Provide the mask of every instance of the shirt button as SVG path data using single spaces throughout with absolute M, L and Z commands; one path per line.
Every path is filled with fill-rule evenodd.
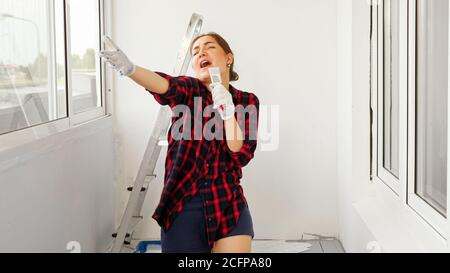
M 206 164 L 207 168 L 211 167 L 210 166 L 210 164 Z

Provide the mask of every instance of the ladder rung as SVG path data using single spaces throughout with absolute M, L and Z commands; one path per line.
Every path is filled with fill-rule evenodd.
M 117 236 L 117 233 L 113 233 L 112 236 L 114 238 L 118 237 Z M 131 236 L 130 235 L 128 232 L 125 237 L 127 238 Z
M 148 183 L 147 184 L 151 182 L 151 181 L 157 177 L 156 174 L 152 174 L 154 175 L 150 175 L 146 176 L 144 183 Z
M 168 146 L 168 141 L 166 140 L 159 140 L 158 142 L 158 146 Z
M 127 240 L 129 240 L 131 236 L 130 235 L 134 230 L 141 220 L 143 220 L 143 216 L 133 216 L 131 220 L 128 228 L 128 232 L 126 233 L 125 240 L 124 244 L 126 244 Z M 117 232 L 112 234 L 112 237 L 115 238 L 117 237 Z M 129 244 L 129 241 L 128 242 Z
M 144 181 L 144 186 L 147 186 L 152 180 L 156 178 L 156 175 L 154 174 L 152 175 L 150 175 L 146 176 L 146 177 Z M 149 187 L 142 187 L 141 190 L 141 192 L 145 192 L 148 188 Z M 133 186 L 129 186 L 131 187 L 127 187 L 127 191 L 131 191 L 130 192 L 133 190 Z
M 133 189 L 133 187 L 131 186 L 127 188 L 128 189 L 126 190 L 131 192 Z M 142 187 L 141 190 L 141 192 L 143 192 L 147 190 L 145 187 Z
M 134 230 L 135 228 L 143 218 L 143 216 L 133 216 L 130 222 L 129 228 L 128 229 L 128 233 L 126 234 L 131 234 Z

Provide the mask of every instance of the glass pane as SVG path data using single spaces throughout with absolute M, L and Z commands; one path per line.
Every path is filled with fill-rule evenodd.
M 53 29 L 53 25 L 64 25 L 62 8 L 55 10 L 55 18 L 51 17 L 52 11 L 51 1 L 39 0 L 0 0 L 0 7 L 0 134 L 36 125 L 67 116 L 65 100 L 59 100 L 57 95 L 65 92 L 64 87 L 57 89 L 57 77 L 60 82 L 64 82 L 64 58 L 64 48 L 56 45 L 56 41 L 63 44 L 64 34 L 60 28 Z M 52 65 L 58 58 L 59 66 Z
M 417 61 L 416 128 L 416 194 L 427 202 L 442 214 L 446 215 L 447 185 L 447 113 L 448 103 L 447 99 L 448 85 L 448 15 L 449 5 L 448 0 L 417 0 Z
M 80 113 L 97 107 L 101 107 L 101 95 L 97 77 L 98 61 L 96 57 L 96 51 L 98 51 L 100 43 L 100 36 L 99 31 L 100 27 L 99 4 L 99 0 L 69 0 L 70 10 L 70 23 L 71 57 L 71 63 L 72 67 L 71 71 L 73 104 L 74 113 Z
M 384 77 L 383 100 L 383 167 L 398 178 L 399 174 L 399 79 L 399 0 L 384 1 Z

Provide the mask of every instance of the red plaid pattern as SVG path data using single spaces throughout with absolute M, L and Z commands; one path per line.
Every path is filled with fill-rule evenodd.
M 211 111 L 211 115 L 203 115 L 205 108 L 213 104 L 211 93 L 198 79 L 185 76 L 173 77 L 163 73 L 156 72 L 169 81 L 169 89 L 165 94 L 161 95 L 148 90 L 160 105 L 169 105 L 173 111 L 176 106 L 185 105 L 190 111 L 190 115 L 177 115 L 175 110 L 172 119 L 172 124 L 168 134 L 169 143 L 165 165 L 164 185 L 159 204 L 152 216 L 164 230 L 169 230 L 177 215 L 183 210 L 184 204 L 197 194 L 201 195 L 204 205 L 208 239 L 211 248 L 216 240 L 226 237 L 236 224 L 240 216 L 240 212 L 247 204 L 240 182 L 242 175 L 242 167 L 246 166 L 253 157 L 257 145 L 256 141 L 259 110 L 259 102 L 256 95 L 238 90 L 230 85 L 230 91 L 236 108 L 251 106 L 248 111 L 242 114 L 234 114 L 245 135 L 243 146 L 239 152 L 230 151 L 226 142 L 223 122 L 216 110 Z M 195 136 L 195 122 L 203 127 L 207 124 L 213 124 L 213 133 L 223 132 L 223 138 L 208 140 L 207 133 Z M 182 124 L 183 130 L 190 128 L 191 139 L 175 139 L 171 132 L 175 124 Z M 201 98 L 202 104 L 194 103 Z M 214 120 L 215 115 L 220 118 Z

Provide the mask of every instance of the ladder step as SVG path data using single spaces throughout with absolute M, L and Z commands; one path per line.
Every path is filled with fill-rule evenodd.
M 126 241 L 128 239 L 130 239 L 131 235 L 131 234 L 139 223 L 140 223 L 141 220 L 143 220 L 143 216 L 133 216 L 130 222 L 128 229 L 128 231 L 125 236 L 125 240 L 124 245 L 128 243 L 129 246 L 130 242 L 131 241 Z M 117 237 L 117 232 L 112 234 L 112 237 L 115 238 Z
M 152 180 L 156 178 L 156 175 L 154 174 L 152 175 L 150 175 L 146 176 L 144 183 L 144 186 L 148 185 Z M 127 191 L 132 191 L 134 187 L 132 186 L 128 187 L 127 186 Z M 145 188 L 147 187 L 142 187 L 141 190 L 141 192 L 145 192 L 148 188 L 149 187 Z
M 133 187 L 131 186 L 127 188 L 128 189 L 126 190 L 131 192 L 133 189 Z M 141 188 L 141 192 L 143 192 L 147 190 L 147 188 L 143 187 Z
M 128 229 L 128 233 L 126 234 L 131 234 L 143 218 L 143 216 L 133 216 L 130 222 L 129 228 Z
M 154 178 L 155 180 L 157 176 L 155 175 L 157 174 L 152 174 L 154 175 L 150 175 L 146 176 L 144 183 L 145 184 L 149 184 Z
M 168 146 L 168 143 L 167 136 L 161 136 L 160 138 L 159 136 L 158 142 L 158 146 Z
M 158 146 L 168 146 L 168 141 L 166 140 L 159 140 L 158 142 Z
M 112 236 L 114 238 L 118 237 L 117 236 L 117 233 L 113 233 Z M 125 237 L 127 238 L 131 236 L 130 235 L 128 232 Z

